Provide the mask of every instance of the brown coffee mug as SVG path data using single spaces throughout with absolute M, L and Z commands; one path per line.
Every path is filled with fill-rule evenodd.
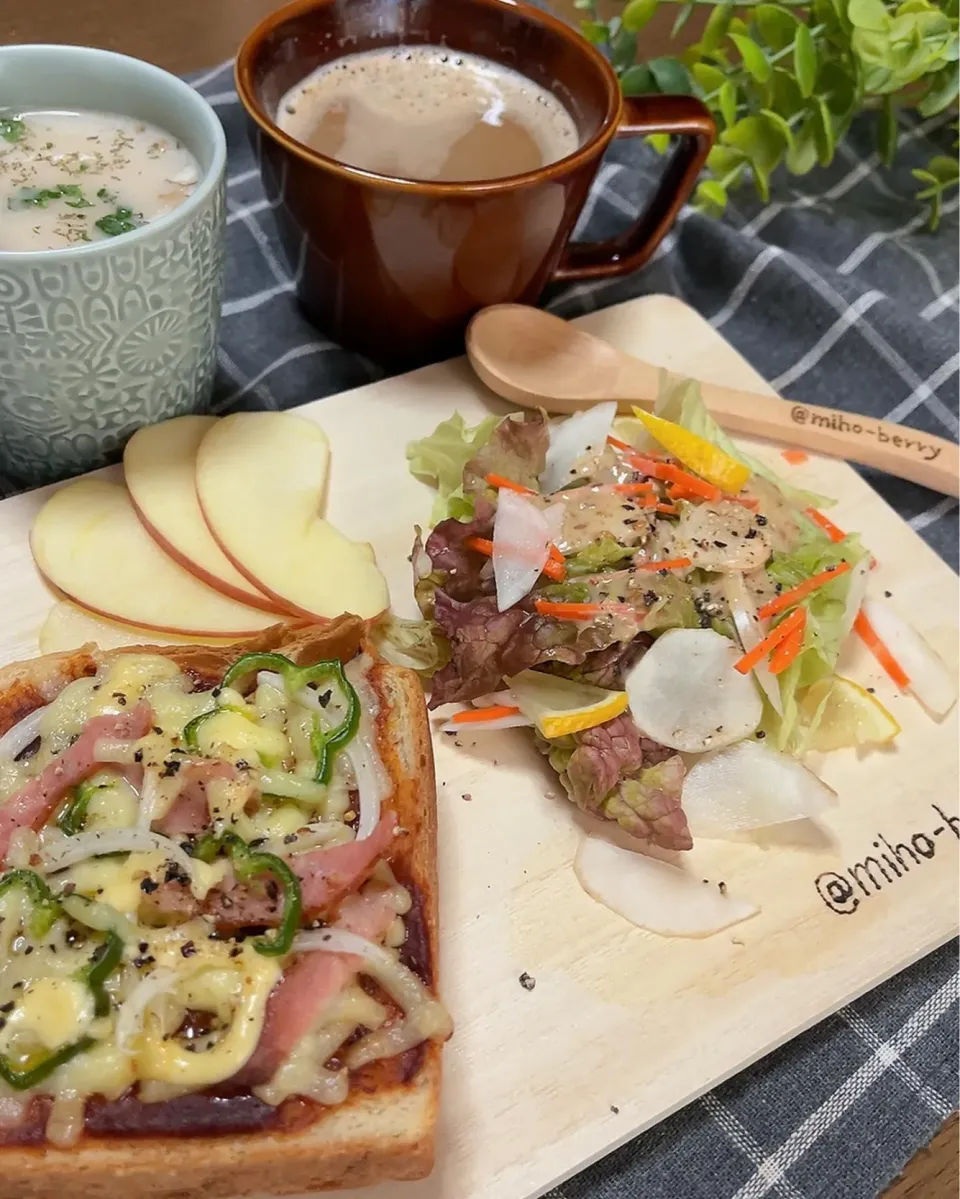
M 391 368 L 407 367 L 460 352 L 466 322 L 481 307 L 501 302 L 535 303 L 548 282 L 621 275 L 645 264 L 692 190 L 716 132 L 708 110 L 693 97 L 652 96 L 624 101 L 614 71 L 599 52 L 563 21 L 515 0 L 298 0 L 261 21 L 241 46 L 236 65 L 237 91 L 247 113 L 254 148 L 303 308 L 313 323 L 333 340 Z M 581 143 L 575 153 L 539 169 L 505 179 L 462 183 L 417 181 L 382 176 L 335 161 L 300 144 L 278 128 L 274 118 L 284 93 L 323 64 L 347 55 L 399 44 L 436 44 L 492 59 L 532 79 L 561 100 L 576 124 Z M 657 190 L 631 228 L 616 238 L 588 244 L 569 241 L 604 152 L 615 136 L 642 136 L 658 131 L 679 137 Z

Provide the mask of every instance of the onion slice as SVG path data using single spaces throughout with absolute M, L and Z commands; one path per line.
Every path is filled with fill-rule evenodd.
M 131 1054 L 133 1050 L 131 1042 L 142 1028 L 146 1009 L 155 998 L 173 990 L 179 978 L 174 970 L 158 968 L 138 981 L 120 1008 L 116 1024 L 116 1046 L 122 1053 Z
M 46 706 L 34 710 L 7 731 L 0 739 L 0 757 L 14 759 L 40 735 L 40 725 Z
M 575 874 L 586 892 L 594 899 L 638 927 L 665 937 L 706 937 L 756 915 L 760 909 L 750 901 L 732 896 L 726 889 L 667 863 L 615 845 L 602 837 L 582 838 L 574 863 Z
M 493 562 L 498 608 L 502 612 L 512 607 L 526 596 L 537 582 L 549 556 L 549 545 L 552 539 L 551 527 L 543 509 L 528 499 L 512 491 L 500 490 L 493 532 Z
M 704 756 L 691 767 L 685 778 L 682 793 L 682 806 L 693 834 L 711 837 L 743 832 L 821 815 L 831 807 L 836 798 L 836 793 L 796 759 L 754 741 L 743 741 L 737 744 Z
M 561 489 L 572 481 L 575 465 L 581 459 L 589 455 L 597 457 L 604 451 L 617 409 L 617 401 L 608 401 L 583 409 L 560 421 L 550 423 L 550 438 L 545 467 L 540 477 L 541 488 L 546 495 Z
M 957 681 L 944 662 L 919 633 L 890 607 L 876 600 L 864 600 L 863 611 L 871 626 L 908 678 L 910 691 L 921 704 L 937 717 L 944 717 L 957 701 Z
M 359 810 L 355 840 L 360 841 L 370 836 L 379 823 L 383 801 L 390 792 L 390 784 L 382 763 L 377 745 L 374 720 L 379 708 L 377 698 L 368 683 L 366 673 L 371 660 L 365 655 L 352 660 L 345 668 L 346 676 L 356 692 L 360 703 L 360 716 L 357 731 L 343 751 L 353 769 L 359 796 Z
M 745 654 L 749 652 L 767 635 L 768 627 L 758 616 L 756 606 L 741 573 L 734 572 L 725 576 L 722 581 L 722 588 L 730 610 L 740 644 Z M 770 672 L 767 659 L 763 659 L 753 669 L 754 676 L 777 715 L 782 718 L 783 712 L 778 679 Z
M 625 681 L 631 712 L 639 729 L 653 740 L 680 751 L 694 753 L 720 748 L 749 736 L 759 725 L 763 711 L 762 700 L 752 679 L 733 668 L 739 656 L 733 641 L 709 629 L 675 629 L 662 634 L 629 672 Z
M 381 1057 L 392 1056 L 397 1052 L 397 1044 L 409 1049 L 427 1039 L 444 1040 L 452 1033 L 452 1020 L 443 1005 L 431 995 L 419 978 L 383 947 L 352 932 L 335 928 L 302 932 L 294 938 L 292 949 L 294 953 L 322 951 L 360 958 L 358 970 L 374 978 L 405 1012 L 405 1018 L 400 1025 L 390 1026 L 369 1034 L 351 1048 L 347 1060 L 349 1068 L 355 1068 Z
M 54 845 L 44 848 L 40 855 L 44 868 L 49 872 L 59 871 L 92 857 L 123 852 L 160 852 L 168 859 L 174 861 L 193 879 L 196 873 L 196 863 L 174 840 L 141 827 L 87 832 L 61 839 Z
M 153 821 L 158 815 L 158 810 L 163 797 L 160 784 L 158 772 L 148 766 L 144 771 L 144 775 L 136 824 L 137 829 L 149 830 Z

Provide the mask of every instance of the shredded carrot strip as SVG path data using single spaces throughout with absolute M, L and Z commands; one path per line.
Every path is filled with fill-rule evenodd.
M 534 604 L 538 613 L 545 616 L 554 616 L 561 619 L 578 620 L 588 620 L 599 614 L 602 610 L 600 605 L 595 603 L 554 602 L 537 599 Z
M 485 476 L 485 481 L 492 487 L 499 489 L 508 489 L 523 495 L 531 496 L 539 494 L 532 489 L 505 478 L 498 474 L 492 473 Z
M 759 501 L 757 498 L 748 496 L 732 496 L 728 498 L 734 502 L 738 503 L 747 508 L 754 511 L 759 508 Z
M 822 513 L 811 506 L 805 510 L 806 515 L 827 534 L 832 542 L 837 543 L 843 540 L 846 536 L 842 529 L 841 529 Z
M 614 484 L 612 490 L 618 494 L 631 495 L 635 495 L 648 494 L 654 492 L 654 484 L 650 482 L 638 482 L 636 483 L 628 483 Z
M 565 560 L 556 547 L 550 546 L 551 554 L 541 572 L 555 581 L 563 581 L 566 577 L 566 565 Z M 467 548 L 483 554 L 488 557 L 492 557 L 494 550 L 493 542 L 489 539 L 476 536 L 465 539 L 464 544 Z
M 808 454 L 801 450 L 797 449 L 789 449 L 782 451 L 782 456 L 785 461 L 792 465 L 801 465 L 809 460 Z
M 589 603 L 555 602 L 543 600 L 535 600 L 535 608 L 539 614 L 573 621 L 590 620 L 599 615 L 606 613 L 614 614 L 638 620 L 642 620 L 646 614 L 646 609 L 637 608 L 625 603 Z
M 655 505 L 655 510 L 663 514 L 670 515 L 679 515 L 679 508 L 674 504 L 661 502 Z
M 701 495 L 680 484 L 675 483 L 670 485 L 667 490 L 667 498 L 674 501 L 681 500 L 703 499 Z
M 863 642 L 872 653 L 885 671 L 901 690 L 907 690 L 911 681 L 887 646 L 880 638 L 862 610 L 856 616 L 853 627 Z
M 817 589 L 850 570 L 849 562 L 843 561 L 837 565 L 812 576 L 796 587 L 782 593 L 772 600 L 758 609 L 758 616 L 762 619 L 766 619 L 783 611 L 793 606 Z
M 517 706 L 497 705 L 480 709 L 468 709 L 455 714 L 451 718 L 451 722 L 455 724 L 469 724 L 486 722 L 518 714 L 521 710 Z
M 715 502 L 721 499 L 723 494 L 720 488 L 670 463 L 656 461 L 648 456 L 633 454 L 627 458 L 631 465 L 648 476 L 667 482 L 681 485 L 695 495 Z
M 804 621 L 799 625 L 775 647 L 770 657 L 769 666 L 770 673 L 776 675 L 781 673 L 787 669 L 803 650 L 805 631 L 805 610 L 801 609 L 804 613 Z
M 764 659 L 783 641 L 788 637 L 798 628 L 803 629 L 806 622 L 806 610 L 801 608 L 791 613 L 782 621 L 762 640 L 735 663 L 735 669 L 743 674 L 747 674 Z
M 622 440 L 612 436 L 607 436 L 607 444 L 612 446 L 630 455 L 636 455 L 638 452 L 635 447 Z M 658 451 L 644 451 L 644 455 L 651 460 L 661 460 L 664 456 Z
M 682 569 L 692 565 L 692 560 L 688 557 L 678 557 L 678 558 L 654 561 L 639 562 L 635 563 L 638 569 L 655 571 L 664 570 Z

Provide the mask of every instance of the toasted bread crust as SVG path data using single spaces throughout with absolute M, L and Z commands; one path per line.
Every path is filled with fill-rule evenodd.
M 11 1199 L 128 1199 L 131 1195 L 162 1199 L 223 1199 L 268 1193 L 277 1195 L 426 1177 L 432 1167 L 441 1070 L 441 1045 L 427 1042 L 419 1067 L 409 1082 L 379 1081 L 376 1071 L 354 1088 L 345 1104 L 321 1111 L 315 1122 L 300 1130 L 202 1136 L 83 1137 L 74 1148 L 48 1147 L 0 1147 L 0 1194 Z M 376 731 L 382 759 L 394 786 L 388 803 L 407 832 L 391 861 L 398 878 L 415 893 L 423 927 L 427 982 L 437 988 L 437 937 L 436 798 L 430 731 L 419 681 L 414 672 L 376 662 L 368 677 L 381 702 Z M 364 626 L 357 618 L 345 617 L 325 625 L 297 624 L 273 627 L 251 641 L 223 648 L 197 646 L 141 647 L 102 654 L 92 645 L 68 654 L 50 655 L 0 670 L 0 734 L 39 705 L 49 702 L 72 680 L 95 672 L 99 663 L 119 652 L 152 652 L 169 657 L 204 686 L 214 685 L 241 651 L 275 650 L 299 661 L 338 656 L 348 661 L 360 648 Z

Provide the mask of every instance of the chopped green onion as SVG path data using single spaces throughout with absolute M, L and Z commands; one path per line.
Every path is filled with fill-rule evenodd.
M 27 131 L 25 122 L 17 118 L 8 118 L 0 117 L 0 137 L 10 143 L 17 143 L 25 137 Z

